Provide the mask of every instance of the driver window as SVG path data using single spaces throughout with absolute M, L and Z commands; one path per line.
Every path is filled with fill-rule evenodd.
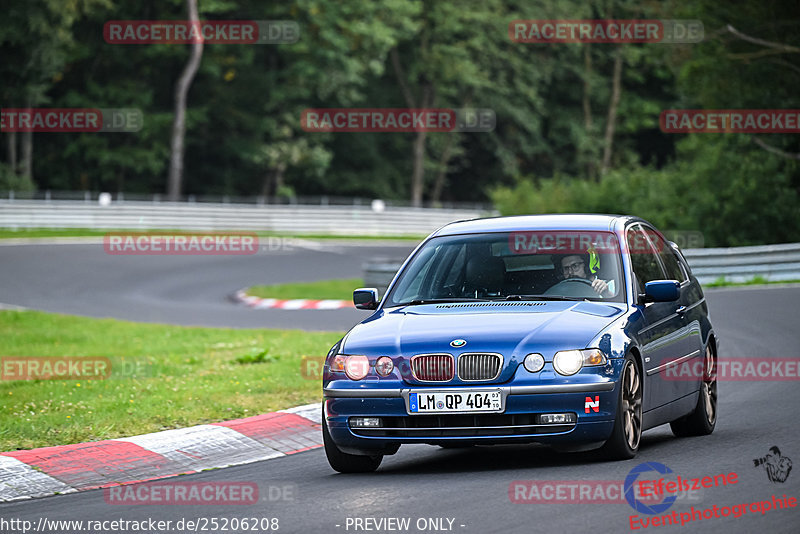
M 631 263 L 637 285 L 637 292 L 640 294 L 644 292 L 644 286 L 647 282 L 664 279 L 665 275 L 660 264 L 656 253 L 653 249 L 645 233 L 640 225 L 636 225 L 628 229 L 626 236 L 627 251 L 630 255 Z
M 685 278 L 679 264 L 674 251 L 670 245 L 666 243 L 664 239 L 656 232 L 650 228 L 646 228 L 646 232 L 649 237 L 651 242 L 659 253 L 661 259 L 666 270 L 666 279 L 675 280 L 683 282 Z

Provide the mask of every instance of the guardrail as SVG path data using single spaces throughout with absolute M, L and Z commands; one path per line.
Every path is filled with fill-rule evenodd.
M 377 211 L 370 206 L 237 204 L 208 204 L 126 201 L 103 206 L 95 202 L 16 200 L 0 200 L 0 228 L 76 228 L 146 230 L 160 229 L 202 231 L 262 231 L 283 234 L 306 234 L 387 236 L 426 235 L 438 228 L 453 221 L 480 217 L 488 214 L 479 210 L 394 207 L 383 205 Z
M 496 214 L 478 209 L 449 209 L 382 206 L 377 210 L 368 205 L 297 205 L 124 201 L 114 201 L 105 206 L 95 202 L 39 200 L 0 199 L 0 228 L 89 228 L 94 229 L 220 231 L 261 231 L 279 234 L 322 234 L 342 236 L 359 235 L 380 236 L 425 235 L 450 222 Z M 769 281 L 800 280 L 800 243 L 746 247 L 683 249 L 684 253 L 696 277 L 704 285 L 722 278 L 732 282 L 745 282 L 759 276 Z M 396 258 L 378 262 L 380 266 L 365 265 L 365 279 L 371 285 L 385 288 L 399 266 Z
M 695 276 L 701 284 L 707 284 L 723 278 L 730 282 L 746 282 L 758 277 L 771 281 L 800 280 L 800 243 L 774 245 L 724 248 L 684 249 L 683 252 Z M 363 264 L 364 287 L 375 287 L 379 289 L 379 294 L 383 295 L 402 262 L 397 259 L 378 259 Z
M 751 280 L 755 277 L 761 277 L 768 281 L 800 280 L 800 243 L 724 248 L 685 249 L 683 252 L 694 274 L 701 283 L 709 283 L 721 278 L 733 282 L 742 282 Z

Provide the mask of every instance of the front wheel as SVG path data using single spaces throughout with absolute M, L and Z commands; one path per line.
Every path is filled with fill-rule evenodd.
M 642 430 L 642 382 L 638 366 L 632 356 L 628 354 L 625 359 L 619 385 L 618 402 L 612 435 L 601 449 L 602 455 L 611 460 L 626 460 L 634 457 L 638 451 Z
M 716 360 L 710 345 L 706 347 L 704 363 L 703 380 L 697 404 L 693 412 L 686 416 L 671 422 L 670 426 L 674 435 L 679 437 L 708 435 L 712 433 L 715 427 L 717 416 L 717 387 Z
M 322 421 L 323 440 L 326 456 L 331 467 L 336 471 L 343 473 L 360 473 L 373 472 L 378 468 L 382 461 L 383 455 L 373 455 L 367 456 L 347 454 L 340 450 L 334 442 L 329 433 L 324 408 L 323 406 Z

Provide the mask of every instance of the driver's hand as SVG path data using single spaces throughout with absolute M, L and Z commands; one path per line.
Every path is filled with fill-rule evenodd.
M 599 294 L 602 294 L 608 292 L 608 283 L 600 279 L 596 279 L 592 281 L 591 287 Z

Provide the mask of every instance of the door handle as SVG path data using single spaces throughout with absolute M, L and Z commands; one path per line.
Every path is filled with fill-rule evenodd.
M 679 306 L 674 312 L 680 316 L 683 316 L 686 312 L 687 311 L 687 307 L 685 306 Z

